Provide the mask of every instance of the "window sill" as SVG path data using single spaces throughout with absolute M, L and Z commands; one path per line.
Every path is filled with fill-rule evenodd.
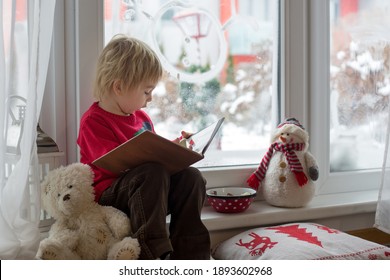
M 263 201 L 254 201 L 246 211 L 241 213 L 231 214 L 218 213 L 210 206 L 205 206 L 202 212 L 202 219 L 209 231 L 218 231 L 266 225 L 272 224 L 321 219 L 359 214 L 368 213 L 375 213 L 378 196 L 378 190 L 374 191 L 366 191 L 332 194 L 320 195 L 316 196 L 306 207 L 300 208 L 281 208 L 272 206 Z

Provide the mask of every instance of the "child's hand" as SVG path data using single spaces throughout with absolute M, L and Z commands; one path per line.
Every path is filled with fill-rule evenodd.
M 193 134 L 194 133 L 185 132 L 187 131 L 182 131 L 181 134 L 181 136 L 173 140 L 173 142 L 174 142 L 192 150 L 193 146 L 193 141 L 187 141 L 187 139 L 191 137 Z
M 192 133 L 190 133 L 185 131 L 181 131 L 182 138 L 188 139 L 189 138 L 194 134 Z

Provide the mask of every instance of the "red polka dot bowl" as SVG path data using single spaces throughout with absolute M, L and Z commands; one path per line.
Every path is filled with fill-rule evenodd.
M 215 211 L 223 213 L 237 213 L 245 211 L 250 206 L 256 195 L 256 191 L 250 188 L 234 187 L 223 187 L 221 188 L 211 188 L 206 191 L 207 199 L 208 203 L 213 207 Z

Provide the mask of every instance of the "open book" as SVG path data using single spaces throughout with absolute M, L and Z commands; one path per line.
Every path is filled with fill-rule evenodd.
M 92 162 L 96 166 L 117 174 L 147 162 L 156 162 L 164 165 L 169 172 L 173 174 L 203 159 L 204 155 L 221 126 L 225 118 L 221 118 L 216 122 L 209 126 L 194 134 L 186 141 L 192 144 L 192 150 L 184 146 L 171 141 L 150 131 L 145 131 L 134 137 Z

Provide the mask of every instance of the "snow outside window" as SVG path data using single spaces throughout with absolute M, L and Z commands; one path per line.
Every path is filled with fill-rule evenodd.
M 205 159 L 196 164 L 197 167 L 214 167 L 250 164 L 258 164 L 264 151 L 269 146 L 269 136 L 273 126 L 271 117 L 272 113 L 273 38 L 274 6 L 275 1 L 267 0 L 258 1 L 248 0 L 233 1 L 229 0 L 163 1 L 159 0 L 135 1 L 104 0 L 104 39 L 105 45 L 116 33 L 123 33 L 147 42 L 158 54 L 166 72 L 165 77 L 153 92 L 153 100 L 146 109 L 154 122 L 157 133 L 169 139 L 177 138 L 181 130 L 195 132 L 222 117 L 226 118 L 220 134 L 207 152 Z

